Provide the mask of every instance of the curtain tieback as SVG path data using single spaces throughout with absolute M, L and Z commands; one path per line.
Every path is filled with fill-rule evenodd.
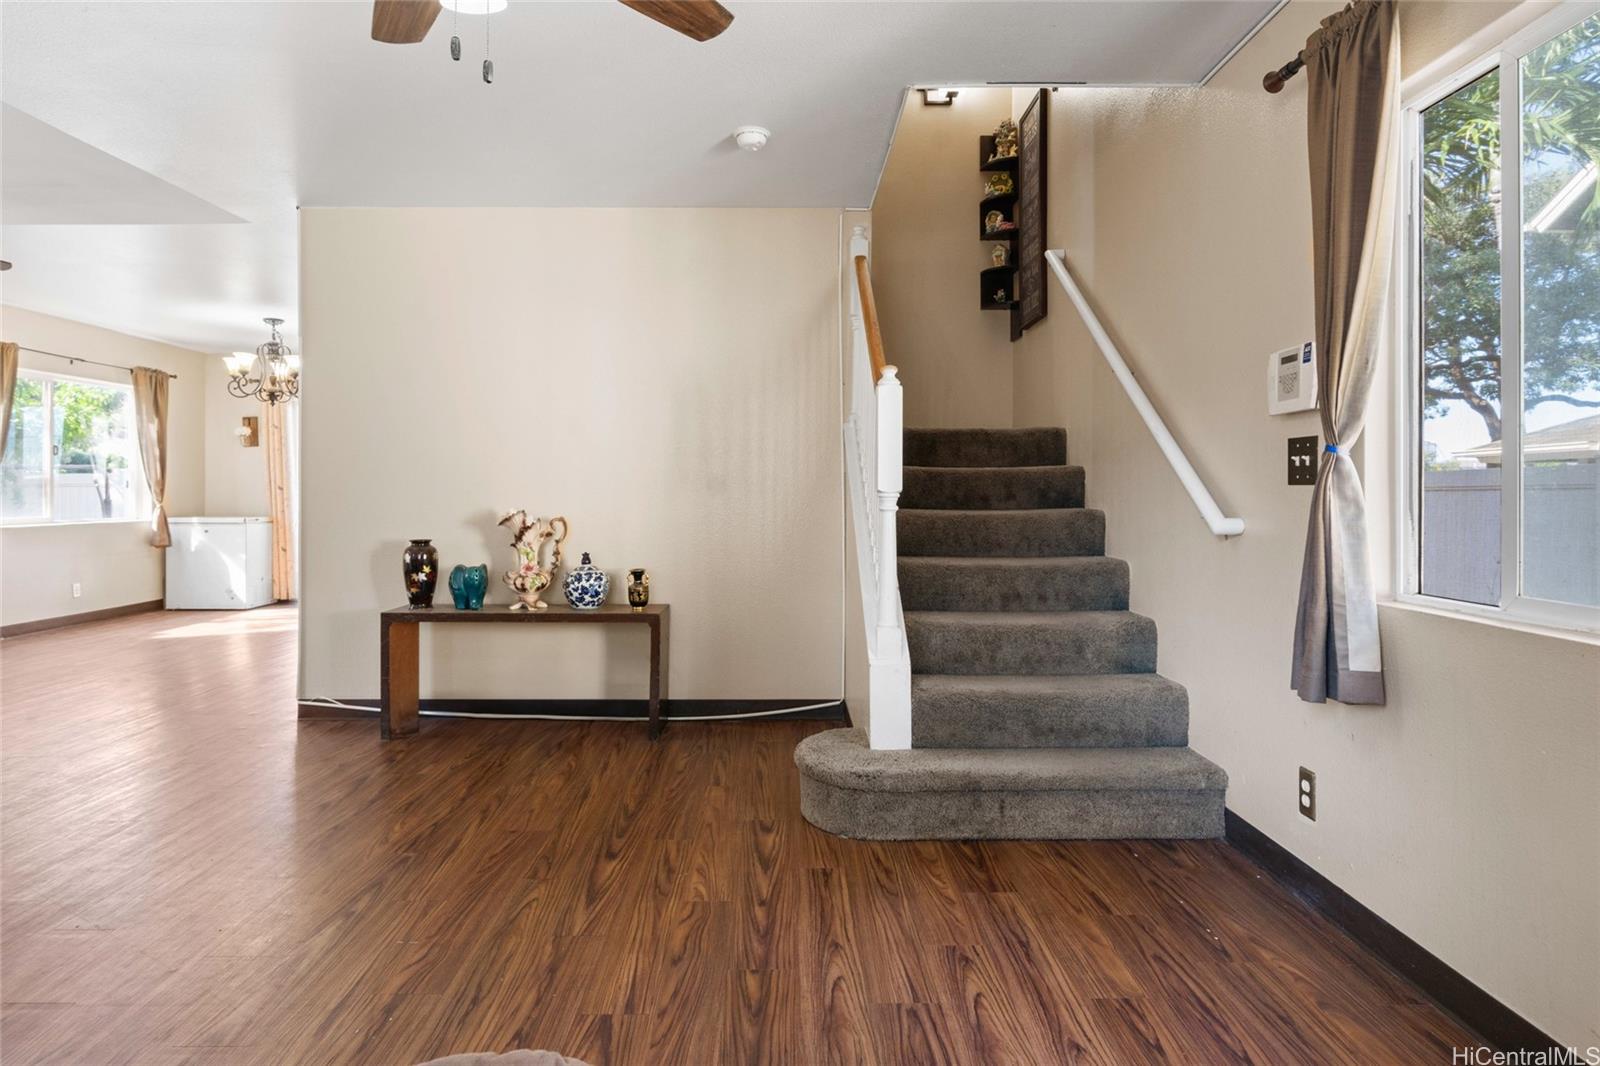
M 1336 455 L 1343 454 L 1341 451 L 1340 446 L 1336 444 L 1327 444 L 1325 447 L 1325 452 Z

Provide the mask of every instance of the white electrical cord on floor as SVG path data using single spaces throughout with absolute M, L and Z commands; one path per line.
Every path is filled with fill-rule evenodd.
M 647 716 L 577 715 L 472 712 L 421 710 L 419 715 L 436 717 L 513 720 L 584 721 L 609 722 L 643 722 L 649 720 Z M 770 717 L 810 710 L 838 707 L 841 701 L 830 701 L 784 708 L 720 715 L 681 716 L 662 714 L 662 721 L 669 722 L 727 721 L 740 719 Z M 322 698 L 298 700 L 303 705 L 354 710 L 376 714 L 379 708 Z

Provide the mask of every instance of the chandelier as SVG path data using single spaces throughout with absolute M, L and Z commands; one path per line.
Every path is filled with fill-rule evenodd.
M 300 359 L 280 338 L 278 328 L 285 320 L 270 317 L 262 319 L 271 329 L 271 339 L 256 348 L 254 355 L 236 352 L 224 358 L 229 376 L 228 389 L 233 396 L 244 399 L 256 398 L 270 405 L 285 402 L 298 396 L 299 386 Z

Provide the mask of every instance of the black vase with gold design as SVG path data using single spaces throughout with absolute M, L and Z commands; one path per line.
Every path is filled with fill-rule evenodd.
M 412 539 L 403 554 L 403 568 L 409 606 L 414 607 L 432 607 L 438 577 L 438 552 L 431 544 L 430 539 Z
M 649 602 L 649 576 L 646 570 L 638 568 L 628 570 L 627 594 L 628 602 L 635 612 L 642 611 Z

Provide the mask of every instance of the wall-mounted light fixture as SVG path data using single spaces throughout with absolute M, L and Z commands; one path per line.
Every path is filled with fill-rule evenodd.
M 239 439 L 242 447 L 251 448 L 259 446 L 259 418 L 255 416 L 244 416 L 241 420 L 241 425 L 233 431 Z
M 946 88 L 923 88 L 919 90 L 923 97 L 924 106 L 951 106 L 958 94 L 959 90 Z

